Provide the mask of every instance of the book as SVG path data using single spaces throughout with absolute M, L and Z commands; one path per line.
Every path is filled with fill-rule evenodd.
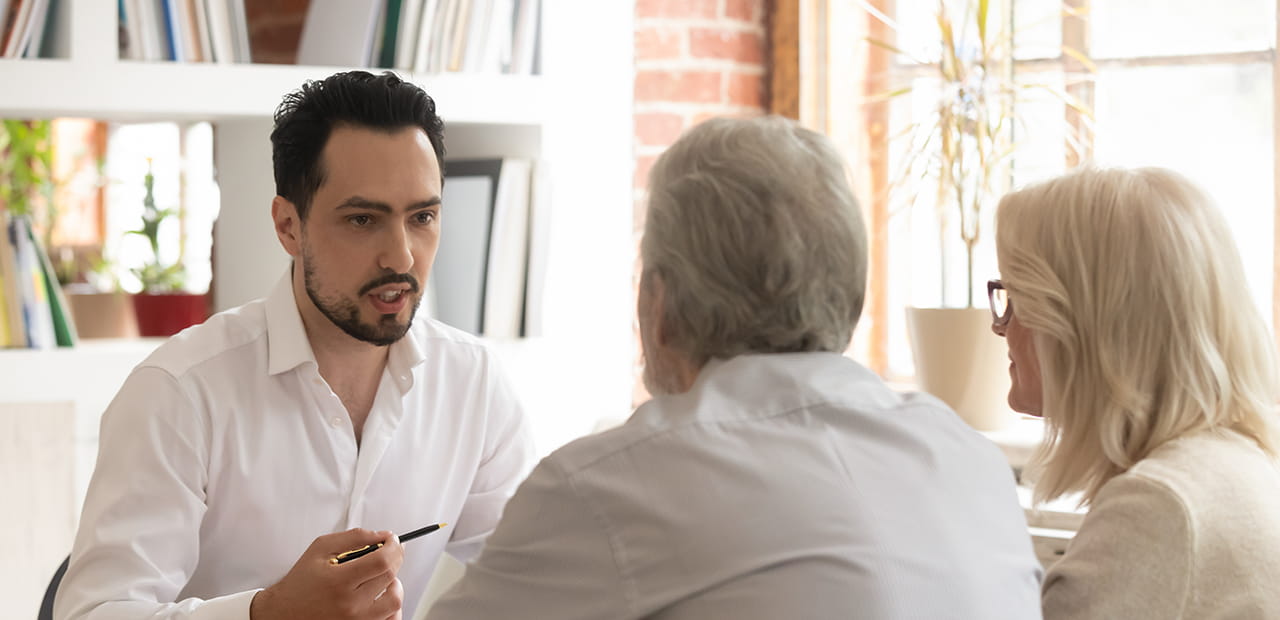
M 519 0 L 519 5 L 516 14 L 509 73 L 520 75 L 531 75 L 535 73 L 539 28 L 540 0 Z
M 233 37 L 227 0 L 204 0 L 214 62 L 221 64 L 235 63 L 235 45 Z
M 538 337 L 543 335 L 543 313 L 551 240 L 552 203 L 550 196 L 549 170 L 543 162 L 534 161 L 532 166 L 529 214 L 529 228 L 526 285 L 524 300 L 524 321 L 521 333 L 526 337 Z
M 168 59 L 174 61 L 183 62 L 187 60 L 185 50 L 182 45 L 181 26 L 175 0 L 158 0 L 164 35 L 163 40 Z
M 2 271 L 0 271 L 0 347 L 10 347 L 14 346 L 10 331 L 8 312 L 8 298 L 11 294 L 6 288 L 7 282 Z
M 60 286 L 48 255 L 35 236 L 28 221 L 24 219 L 26 226 L 26 233 L 31 245 L 34 250 L 40 277 L 44 285 L 55 342 L 58 347 L 73 347 L 77 338 L 75 326 L 70 314 L 70 308 Z
M 487 42 L 492 36 L 490 30 L 493 5 L 493 0 L 470 0 L 471 4 L 467 27 L 464 31 L 465 37 L 461 59 L 458 65 L 458 70 L 465 72 L 476 72 L 481 70 L 482 59 Z
M 385 14 L 382 21 L 383 25 L 383 32 L 382 39 L 379 44 L 379 53 L 375 66 L 383 68 L 395 68 L 397 45 L 397 40 L 400 34 L 400 21 L 402 0 L 387 0 L 385 8 Z
M 486 265 L 484 304 L 482 327 L 485 336 L 495 338 L 517 338 L 522 335 L 528 258 L 530 192 L 532 165 L 528 159 L 503 159 L 494 199 L 494 208 L 489 243 L 489 254 Z
M 418 72 L 431 72 L 432 54 L 436 46 L 437 37 L 436 30 L 442 19 L 442 7 L 443 3 L 439 0 L 424 0 L 418 27 L 416 32 L 417 40 L 415 46 L 414 59 L 411 65 L 412 70 Z
M 449 47 L 444 59 L 445 64 L 442 70 L 452 72 L 462 71 L 462 65 L 466 47 L 470 21 L 472 17 L 472 5 L 476 0 L 452 0 L 456 5 L 456 15 L 448 41 Z
M 5 313 L 7 324 L 5 329 L 8 334 L 8 346 L 25 348 L 28 344 L 26 336 L 26 324 L 22 313 L 21 296 L 21 284 L 18 277 L 16 250 L 8 234 L 10 219 L 6 211 L 0 208 L 0 276 L 3 280 Z
M 7 58 L 15 57 L 16 53 L 34 4 L 34 0 L 13 0 L 10 9 L 10 15 L 4 35 L 4 43 L 0 51 L 0 56 Z
M 430 279 L 435 292 L 436 318 L 449 325 L 476 335 L 483 334 L 485 280 L 487 275 L 491 230 L 496 194 L 502 167 L 501 159 L 455 160 L 445 164 L 446 181 L 443 187 L 441 217 L 442 232 Z
M 119 55 L 120 59 L 140 60 L 144 57 L 142 47 L 138 16 L 134 5 L 137 0 L 118 0 L 118 17 L 120 21 L 120 34 L 122 41 L 119 47 Z
M 209 26 L 207 0 L 190 0 L 192 5 L 190 9 L 195 20 L 197 39 L 200 50 L 200 55 L 203 62 L 214 62 L 214 56 L 211 35 Z
M 458 19 L 460 0 L 440 0 L 440 6 L 436 21 L 433 25 L 431 46 L 428 69 L 429 73 L 438 73 L 448 70 L 448 63 L 452 48 L 453 33 L 455 32 Z
M 346 0 L 312 0 L 305 19 L 296 64 L 349 67 L 366 66 L 369 58 L 377 29 L 377 17 L 384 2 L 380 0 L 367 2 L 350 2 Z
M 197 21 L 196 0 L 174 0 L 177 14 L 177 19 L 181 35 L 183 53 L 186 62 L 204 62 L 206 58 L 200 42 L 199 27 Z
M 423 0 L 401 0 L 394 54 L 394 67 L 400 69 L 411 70 L 419 36 L 420 26 L 422 19 Z
M 245 0 L 227 0 L 227 5 L 232 36 L 234 62 L 241 63 L 251 63 L 252 59 L 245 2 Z
M 16 250 L 17 277 L 21 299 L 22 314 L 26 330 L 26 337 L 29 347 L 40 349 L 53 348 L 57 344 L 47 286 L 39 262 L 36 247 L 29 232 L 29 225 L 25 217 L 12 217 L 9 222 L 8 233 L 12 244 Z
M 34 58 L 39 57 L 40 51 L 49 22 L 49 13 L 52 0 L 36 0 L 21 42 L 19 43 L 17 55 L 28 58 Z

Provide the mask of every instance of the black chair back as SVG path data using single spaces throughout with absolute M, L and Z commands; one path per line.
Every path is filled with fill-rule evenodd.
M 53 606 L 54 600 L 57 590 L 64 575 L 67 570 L 69 562 L 69 555 L 60 565 L 55 572 L 46 590 L 38 615 L 38 620 L 53 620 Z

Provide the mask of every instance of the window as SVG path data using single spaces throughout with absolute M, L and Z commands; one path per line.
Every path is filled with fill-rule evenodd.
M 1100 165 L 1169 167 L 1183 173 L 1208 191 L 1229 220 L 1245 263 L 1254 302 L 1269 320 L 1274 316 L 1276 191 L 1274 72 L 1276 68 L 1276 0 L 1225 0 L 1209 3 L 1192 0 L 992 0 L 990 29 L 1006 23 L 1015 35 L 1010 67 L 1017 82 L 1043 84 L 1084 104 L 1093 117 L 1077 114 L 1049 91 L 1030 89 L 1014 104 L 1023 123 L 1016 128 L 1008 185 L 1014 187 L 1059 174 L 1083 160 Z M 928 111 L 937 98 L 936 69 L 926 63 L 940 56 L 934 3 L 888 2 L 884 0 L 794 0 L 780 4 L 800 9 L 800 83 L 802 122 L 825 131 L 845 147 L 873 235 L 869 300 L 855 345 L 855 356 L 888 378 L 909 378 L 914 372 L 904 326 L 905 306 L 965 305 L 964 247 L 939 248 L 936 218 L 916 205 L 902 209 L 890 201 L 889 181 L 903 150 L 892 138 Z M 996 274 L 990 219 L 993 204 L 988 206 L 975 260 L 974 290 Z M 876 104 L 868 97 L 905 84 L 914 86 L 912 93 Z M 891 41 L 906 54 L 895 54 L 861 43 L 864 37 Z M 957 17 L 972 9 L 968 0 L 946 0 L 945 4 Z

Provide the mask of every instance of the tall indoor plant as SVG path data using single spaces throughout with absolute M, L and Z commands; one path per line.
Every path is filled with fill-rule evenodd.
M 895 179 L 890 184 L 896 198 L 914 205 L 918 199 L 932 203 L 939 236 L 939 307 L 912 307 L 907 309 L 908 327 L 920 387 L 944 399 L 975 428 L 992 431 L 1014 419 L 1004 402 L 1009 384 L 1005 343 L 991 336 L 989 314 L 983 298 L 974 299 L 980 281 L 975 272 L 975 255 L 983 232 L 983 219 L 1009 185 L 1011 160 L 1018 145 L 1014 138 L 1031 132 L 1018 115 L 1018 103 L 1032 90 L 1050 93 L 1088 119 L 1089 111 L 1062 89 L 1016 78 L 1012 64 L 1014 36 L 1005 7 L 987 0 L 938 1 L 935 15 L 939 52 L 936 60 L 916 63 L 932 68 L 938 95 L 925 118 L 909 124 L 900 135 L 905 153 Z M 946 307 L 950 266 L 946 248 L 957 242 L 963 244 L 965 261 L 964 307 Z M 869 39 L 869 43 L 910 58 L 890 42 Z M 914 93 L 909 85 L 885 94 L 882 98 L 896 98 Z M 864 3 L 866 8 L 893 28 L 893 22 Z M 1077 52 L 1064 48 L 1065 54 L 1082 59 Z

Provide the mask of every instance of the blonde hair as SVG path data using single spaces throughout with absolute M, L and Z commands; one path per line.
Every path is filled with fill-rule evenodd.
M 641 249 L 645 275 L 660 274 L 664 287 L 664 326 L 672 336 L 672 345 L 699 367 L 711 358 L 727 358 L 750 352 L 844 351 L 863 307 L 866 273 L 866 239 L 859 208 L 848 182 L 843 160 L 827 138 L 778 116 L 749 119 L 711 119 L 690 129 L 658 159 L 651 172 L 649 203 Z
M 1204 193 L 1180 175 L 1164 169 L 1086 169 L 1006 195 L 995 216 L 999 269 L 1018 320 L 1032 331 L 1042 382 L 1042 410 L 1050 435 L 1037 456 L 1041 476 L 1035 494 L 1038 502 L 1080 490 L 1090 504 L 1101 487 L 1166 442 L 1196 431 L 1230 429 L 1248 437 L 1269 455 L 1278 452 L 1274 410 L 1278 390 L 1273 342 L 1249 295 L 1242 263 L 1224 219 Z

